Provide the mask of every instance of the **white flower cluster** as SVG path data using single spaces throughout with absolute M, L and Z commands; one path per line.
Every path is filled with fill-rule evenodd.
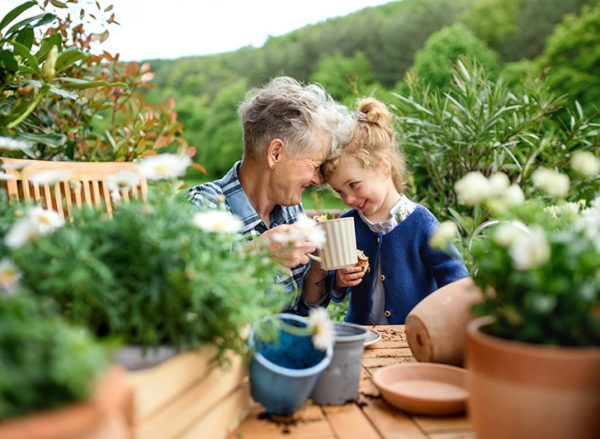
M 530 233 L 524 233 L 515 227 L 512 228 L 520 231 L 515 231 L 513 237 L 505 242 L 510 242 L 509 251 L 512 261 L 514 267 L 519 270 L 527 270 L 536 268 L 547 262 L 550 258 L 550 247 L 545 233 L 543 229 L 538 227 L 533 228 Z
M 281 233 L 277 233 L 272 236 L 274 240 L 282 244 L 291 245 L 301 241 L 309 241 L 317 248 L 322 248 L 326 241 L 326 236 L 324 231 L 315 221 L 304 214 L 300 214 L 294 224 L 297 228 L 297 232 Z
M 443 251 L 447 250 L 448 244 L 456 237 L 458 233 L 458 229 L 456 224 L 452 221 L 445 221 L 440 223 L 438 227 L 435 231 L 430 239 L 429 243 L 431 247 L 439 250 Z
M 26 243 L 35 239 L 40 236 L 47 234 L 64 225 L 65 221 L 56 211 L 44 209 L 40 207 L 35 207 L 30 209 L 26 214 L 15 222 L 4 237 L 5 245 L 9 248 L 14 249 L 22 247 Z
M 26 142 L 7 137 L 0 136 L 0 150 L 2 149 L 12 151 L 22 151 L 30 149 L 30 144 Z
M 238 217 L 228 211 L 220 210 L 209 210 L 211 211 L 200 212 L 195 214 L 192 220 L 193 225 L 207 232 L 224 233 L 236 233 L 242 230 L 243 222 Z
M 334 325 L 329 316 L 326 309 L 322 307 L 320 307 L 309 310 L 308 325 L 313 335 L 312 336 L 313 345 L 318 349 L 325 351 L 329 346 L 333 345 L 335 337 L 335 332 Z
M 600 172 L 600 158 L 597 157 L 592 153 L 588 151 L 578 151 L 573 154 L 571 161 L 571 167 L 580 174 L 587 177 L 592 177 L 597 176 Z
M 455 188 L 459 202 L 463 203 L 470 206 L 475 206 L 487 203 L 491 209 L 498 211 L 520 204 L 524 201 L 524 195 L 519 185 L 515 184 L 511 184 L 509 179 L 504 173 L 500 172 L 493 175 L 488 179 L 481 172 L 470 172 L 455 183 Z
M 143 158 L 138 165 L 139 172 L 149 181 L 167 180 L 178 178 L 184 175 L 188 167 L 191 163 L 191 158 L 187 156 L 167 153 Z
M 14 265 L 9 259 L 5 258 L 0 261 L 0 290 L 3 290 L 6 294 L 10 295 L 14 295 L 17 291 L 20 284 L 21 274 L 15 265 Z
M 539 168 L 535 170 L 532 177 L 534 185 L 545 192 L 549 195 L 558 198 L 564 198 L 568 195 L 570 184 L 569 176 L 553 170 L 545 168 Z
M 600 252 L 600 196 L 591 202 L 591 207 L 581 211 L 581 215 L 575 223 L 575 229 L 583 232 L 588 239 L 594 244 L 598 252 Z

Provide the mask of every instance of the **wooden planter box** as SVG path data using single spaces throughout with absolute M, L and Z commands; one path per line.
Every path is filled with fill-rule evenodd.
M 171 439 L 200 438 L 223 439 L 240 424 L 249 412 L 250 398 L 247 366 L 238 355 L 228 355 L 231 365 L 224 369 L 210 362 L 216 351 L 212 346 L 198 351 L 190 351 L 179 354 L 159 365 L 145 370 L 129 372 L 129 380 L 134 390 L 134 422 L 136 439 Z

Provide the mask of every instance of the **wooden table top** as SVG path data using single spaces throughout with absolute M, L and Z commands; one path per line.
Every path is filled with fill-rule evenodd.
M 314 404 L 309 399 L 300 410 L 291 416 L 269 416 L 260 404 L 253 402 L 248 416 L 227 439 L 266 439 L 277 438 L 300 439 L 399 439 L 403 438 L 420 439 L 475 439 L 471 424 L 466 414 L 454 416 L 422 416 L 412 415 L 395 408 L 384 401 L 372 380 L 372 374 L 379 368 L 393 364 L 416 361 L 412 355 L 407 343 L 403 325 L 391 325 L 387 326 L 373 326 L 382 336 L 381 340 L 365 348 L 363 358 L 358 401 L 340 406 L 323 406 Z

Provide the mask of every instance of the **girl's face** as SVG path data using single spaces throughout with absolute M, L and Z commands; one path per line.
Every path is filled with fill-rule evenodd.
M 371 222 L 381 222 L 390 218 L 390 211 L 399 199 L 399 195 L 392 181 L 389 161 L 386 157 L 382 158 L 375 169 L 363 168 L 357 160 L 348 157 L 341 160 L 335 173 L 326 180 L 340 196 L 344 204 L 362 212 Z

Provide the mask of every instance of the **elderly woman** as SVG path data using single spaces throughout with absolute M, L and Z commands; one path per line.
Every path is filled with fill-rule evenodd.
M 316 85 L 304 85 L 289 77 L 278 77 L 269 82 L 264 88 L 250 91 L 245 102 L 237 110 L 242 123 L 244 147 L 242 159 L 221 179 L 194 187 L 188 191 L 194 205 L 216 207 L 220 199 L 224 198 L 226 207 L 244 222 L 243 234 L 259 235 L 268 240 L 270 248 L 279 251 L 284 263 L 290 270 L 290 274 L 277 280 L 288 293 L 309 288 L 321 288 L 325 274 L 318 266 L 313 268 L 305 281 L 310 264 L 307 254 L 315 250 L 314 245 L 308 241 L 297 242 L 292 248 L 284 247 L 273 236 L 279 233 L 289 233 L 295 230 L 294 222 L 303 211 L 301 200 L 303 191 L 309 186 L 321 183 L 319 168 L 330 152 L 349 139 L 355 124 L 348 110 L 335 102 L 323 89 Z M 300 298 L 287 309 L 305 315 L 308 309 L 304 301 Z

